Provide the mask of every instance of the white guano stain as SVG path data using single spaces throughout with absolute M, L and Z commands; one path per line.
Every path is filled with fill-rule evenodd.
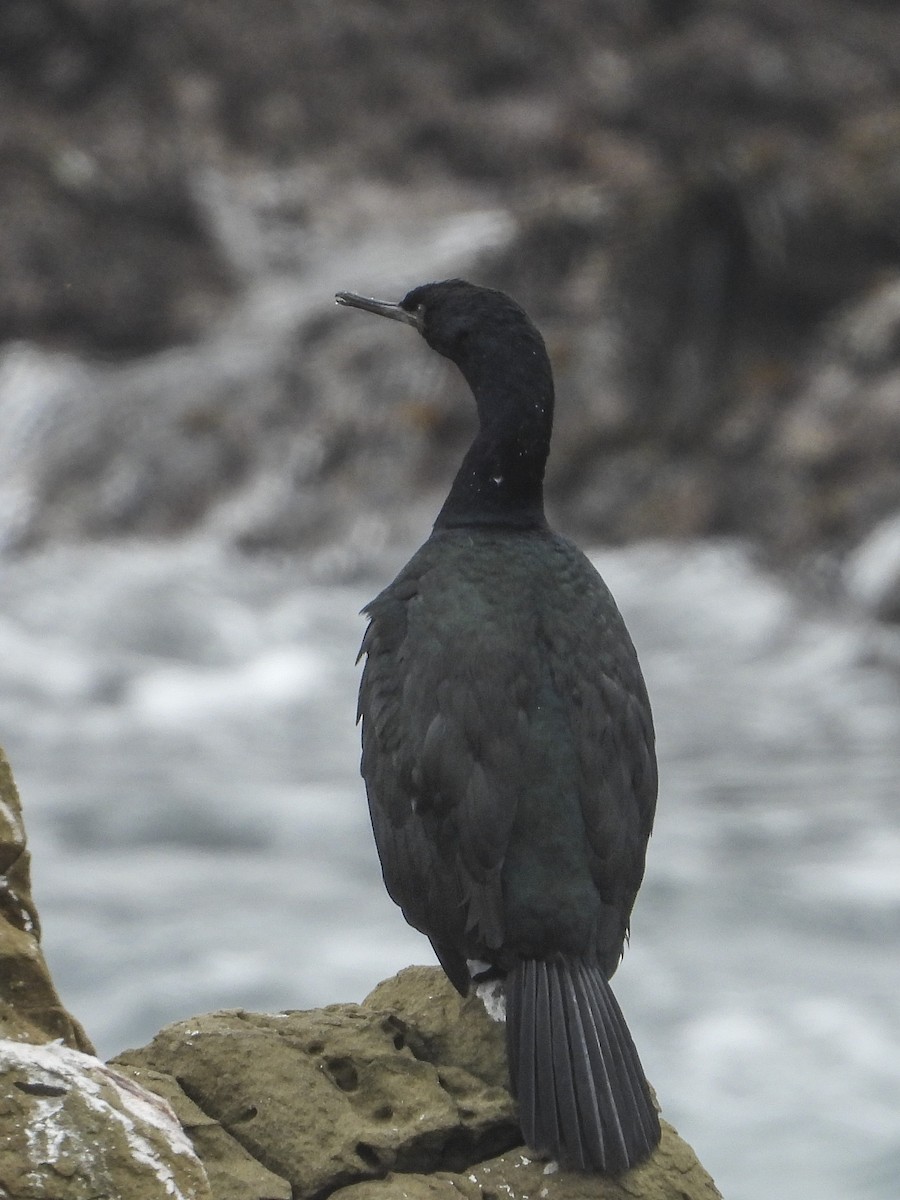
M 0 1067 L 20 1071 L 24 1081 L 43 1088 L 77 1092 L 85 1105 L 108 1123 L 120 1126 L 133 1160 L 152 1171 L 173 1200 L 193 1200 L 179 1188 L 173 1169 L 161 1156 L 159 1148 L 140 1127 L 155 1129 L 164 1145 L 173 1153 L 199 1163 L 194 1150 L 168 1103 L 95 1058 L 65 1046 L 61 1041 L 39 1045 L 0 1040 Z M 65 1153 L 93 1155 L 93 1147 L 83 1145 L 71 1125 L 66 1110 L 66 1094 L 35 1097 L 33 1119 L 26 1133 L 29 1154 L 34 1163 L 52 1165 Z M 36 1178 L 38 1172 L 34 1168 L 29 1175 Z

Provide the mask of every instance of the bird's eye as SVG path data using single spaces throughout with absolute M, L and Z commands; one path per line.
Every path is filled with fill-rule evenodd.
M 408 310 L 410 314 L 413 324 L 420 334 L 424 333 L 425 309 L 425 304 L 420 302 L 416 304 L 414 308 Z

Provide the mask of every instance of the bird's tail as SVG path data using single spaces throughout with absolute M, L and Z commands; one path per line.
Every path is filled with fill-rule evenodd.
M 600 969 L 573 958 L 521 961 L 506 976 L 507 1040 L 512 1089 L 518 1100 L 520 1121 L 525 1141 L 536 1151 L 553 1155 L 563 1167 L 612 1174 L 624 1171 L 647 1157 L 660 1141 L 659 1121 L 634 1043 L 608 982 Z

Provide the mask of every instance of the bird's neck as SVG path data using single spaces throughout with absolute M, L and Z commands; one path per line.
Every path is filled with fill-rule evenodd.
M 549 371 L 547 377 L 524 392 L 512 384 L 502 389 L 493 380 L 489 396 L 472 381 L 479 413 L 480 429 L 464 458 L 435 524 L 435 529 L 468 526 L 503 526 L 517 529 L 544 527 L 543 482 L 552 426 L 553 389 Z

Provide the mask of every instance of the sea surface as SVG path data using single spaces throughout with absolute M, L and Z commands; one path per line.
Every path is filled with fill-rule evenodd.
M 6 560 L 0 567 L 0 733 L 22 793 L 46 953 L 64 999 L 106 1055 L 145 1042 L 166 1022 L 220 1007 L 278 1010 L 360 999 L 382 978 L 411 962 L 433 962 L 427 941 L 407 927 L 383 891 L 358 770 L 355 658 L 364 623 L 357 612 L 402 562 L 387 553 L 381 572 L 340 586 L 316 584 L 301 559 L 246 558 L 200 537 L 178 542 L 77 545 Z M 881 660 L 883 634 L 854 614 L 819 613 L 756 568 L 740 545 L 648 545 L 595 555 L 633 631 L 654 705 L 662 775 L 658 819 L 617 992 L 666 1115 L 692 1144 L 728 1200 L 897 1200 L 900 1184 L 900 681 Z

